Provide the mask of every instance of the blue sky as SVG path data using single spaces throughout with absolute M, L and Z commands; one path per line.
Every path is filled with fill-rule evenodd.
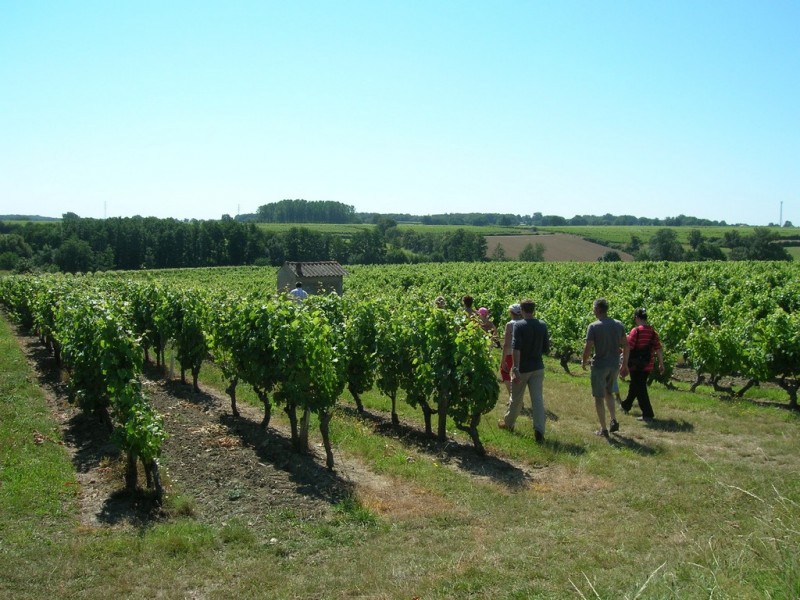
M 256 211 L 260 205 L 285 199 L 335 200 L 365 211 L 387 213 L 506 212 L 520 214 L 627 214 L 661 218 L 680 214 L 759 225 L 788 219 L 800 225 L 800 4 L 797 0 L 576 2 L 380 1 L 127 2 L 0 0 L 0 212 L 57 216 L 69 211 L 84 217 L 143 216 L 208 219 Z

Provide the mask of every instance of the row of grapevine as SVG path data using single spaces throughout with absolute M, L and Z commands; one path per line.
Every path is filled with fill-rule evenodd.
M 792 263 L 653 263 L 611 264 L 550 263 L 534 264 L 509 263 L 366 267 L 352 268 L 344 292 L 365 296 L 379 293 L 385 296 L 395 291 L 397 298 L 414 294 L 429 298 L 443 294 L 453 308 L 465 292 L 473 296 L 478 305 L 487 306 L 498 326 L 506 319 L 506 305 L 527 296 L 537 301 L 537 312 L 550 326 L 553 354 L 568 371 L 570 358 L 580 354 L 587 326 L 594 318 L 590 308 L 594 299 L 605 296 L 611 304 L 611 315 L 632 326 L 632 315 L 636 307 L 645 306 L 668 351 L 668 368 L 663 376 L 652 374 L 667 384 L 675 362 L 680 360 L 696 371 L 697 383 L 707 382 L 719 390 L 739 395 L 758 382 L 775 382 L 787 392 L 791 408 L 797 408 L 797 394 L 800 383 L 800 267 Z M 719 386 L 722 378 L 735 376 L 749 381 L 739 391 Z
M 57 360 L 69 375 L 68 383 L 70 398 L 85 412 L 97 415 L 111 430 L 118 446 L 127 454 L 126 485 L 129 490 L 136 488 L 138 460 L 143 464 L 148 487 L 153 489 L 159 502 L 163 494 L 158 467 L 158 459 L 165 436 L 162 417 L 157 414 L 144 396 L 139 378 L 142 368 L 143 357 L 139 340 L 132 330 L 129 307 L 117 297 L 93 288 L 75 284 L 70 278 L 7 278 L 2 281 L 0 301 L 25 326 L 38 330 L 41 338 L 55 354 Z
M 163 364 L 164 348 L 168 340 L 173 343 L 184 382 L 186 370 L 191 370 L 195 389 L 201 364 L 210 355 L 227 378 L 232 411 L 237 416 L 236 387 L 241 382 L 249 384 L 265 404 L 263 425 L 268 426 L 273 405 L 281 406 L 289 418 L 294 446 L 301 451 L 307 450 L 309 416 L 317 414 L 329 469 L 334 467 L 328 428 L 333 406 L 347 385 L 361 411 L 360 395 L 379 381 L 381 390 L 388 390 L 386 382 L 397 381 L 390 394 L 394 401 L 400 388 L 411 403 L 422 408 L 428 433 L 432 433 L 431 415 L 438 414 L 438 437 L 445 440 L 448 418 L 470 435 L 478 452 L 484 453 L 477 429 L 481 416 L 492 409 L 499 395 L 492 355 L 483 331 L 460 311 L 441 311 L 423 302 L 400 308 L 382 299 L 359 301 L 334 295 L 313 297 L 301 304 L 279 295 L 225 293 L 220 286 L 213 291 L 152 281 L 89 276 L 79 277 L 50 276 L 38 279 L 20 277 L 3 281 L 0 298 L 19 318 L 27 309 L 25 303 L 14 303 L 18 285 L 71 286 L 76 297 L 103 298 L 119 309 L 114 314 L 123 315 L 137 344 L 135 353 L 141 357 L 155 349 L 156 363 Z M 87 375 L 80 393 L 87 398 L 101 398 L 102 378 Z M 61 296 L 34 294 L 60 304 Z M 61 329 L 55 337 L 64 345 Z M 77 337 L 68 346 L 77 347 Z M 392 421 L 399 422 L 395 409 Z
M 800 301 L 800 264 L 781 262 L 636 263 L 457 263 L 416 265 L 348 266 L 349 275 L 345 280 L 345 296 L 387 299 L 398 307 L 428 302 L 440 294 L 446 296 L 450 310 L 457 310 L 460 297 L 467 292 L 488 309 L 499 327 L 505 321 L 507 304 L 529 296 L 537 302 L 537 314 L 549 324 L 553 353 L 566 371 L 583 346 L 586 327 L 594 319 L 591 309 L 593 299 L 603 296 L 610 301 L 612 315 L 631 326 L 633 310 L 645 306 L 668 351 L 667 369 L 663 376 L 654 372 L 653 377 L 668 385 L 675 362 L 686 364 L 697 372 L 695 385 L 708 384 L 728 393 L 740 395 L 757 382 L 775 382 L 787 392 L 790 406 L 796 407 L 800 375 L 800 335 L 797 324 Z M 240 268 L 236 269 L 180 270 L 142 274 L 127 273 L 123 275 L 169 281 L 170 285 L 201 285 L 209 290 L 219 286 L 258 295 L 275 289 L 275 269 Z M 738 390 L 720 384 L 725 377 L 743 378 L 749 382 Z

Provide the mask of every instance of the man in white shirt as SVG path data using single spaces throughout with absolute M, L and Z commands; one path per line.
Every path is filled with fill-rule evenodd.
M 302 283 L 298 281 L 295 288 L 288 293 L 290 297 L 299 302 L 307 298 L 308 294 L 302 287 Z

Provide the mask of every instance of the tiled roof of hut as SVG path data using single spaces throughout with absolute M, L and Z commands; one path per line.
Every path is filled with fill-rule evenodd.
M 339 277 L 348 274 L 337 261 L 319 261 L 287 262 L 284 264 L 298 277 Z

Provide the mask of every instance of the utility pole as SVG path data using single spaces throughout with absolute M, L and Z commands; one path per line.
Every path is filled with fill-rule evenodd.
M 780 201 L 780 214 L 779 219 L 778 226 L 781 227 L 783 226 L 782 211 L 783 205 L 783 201 Z

